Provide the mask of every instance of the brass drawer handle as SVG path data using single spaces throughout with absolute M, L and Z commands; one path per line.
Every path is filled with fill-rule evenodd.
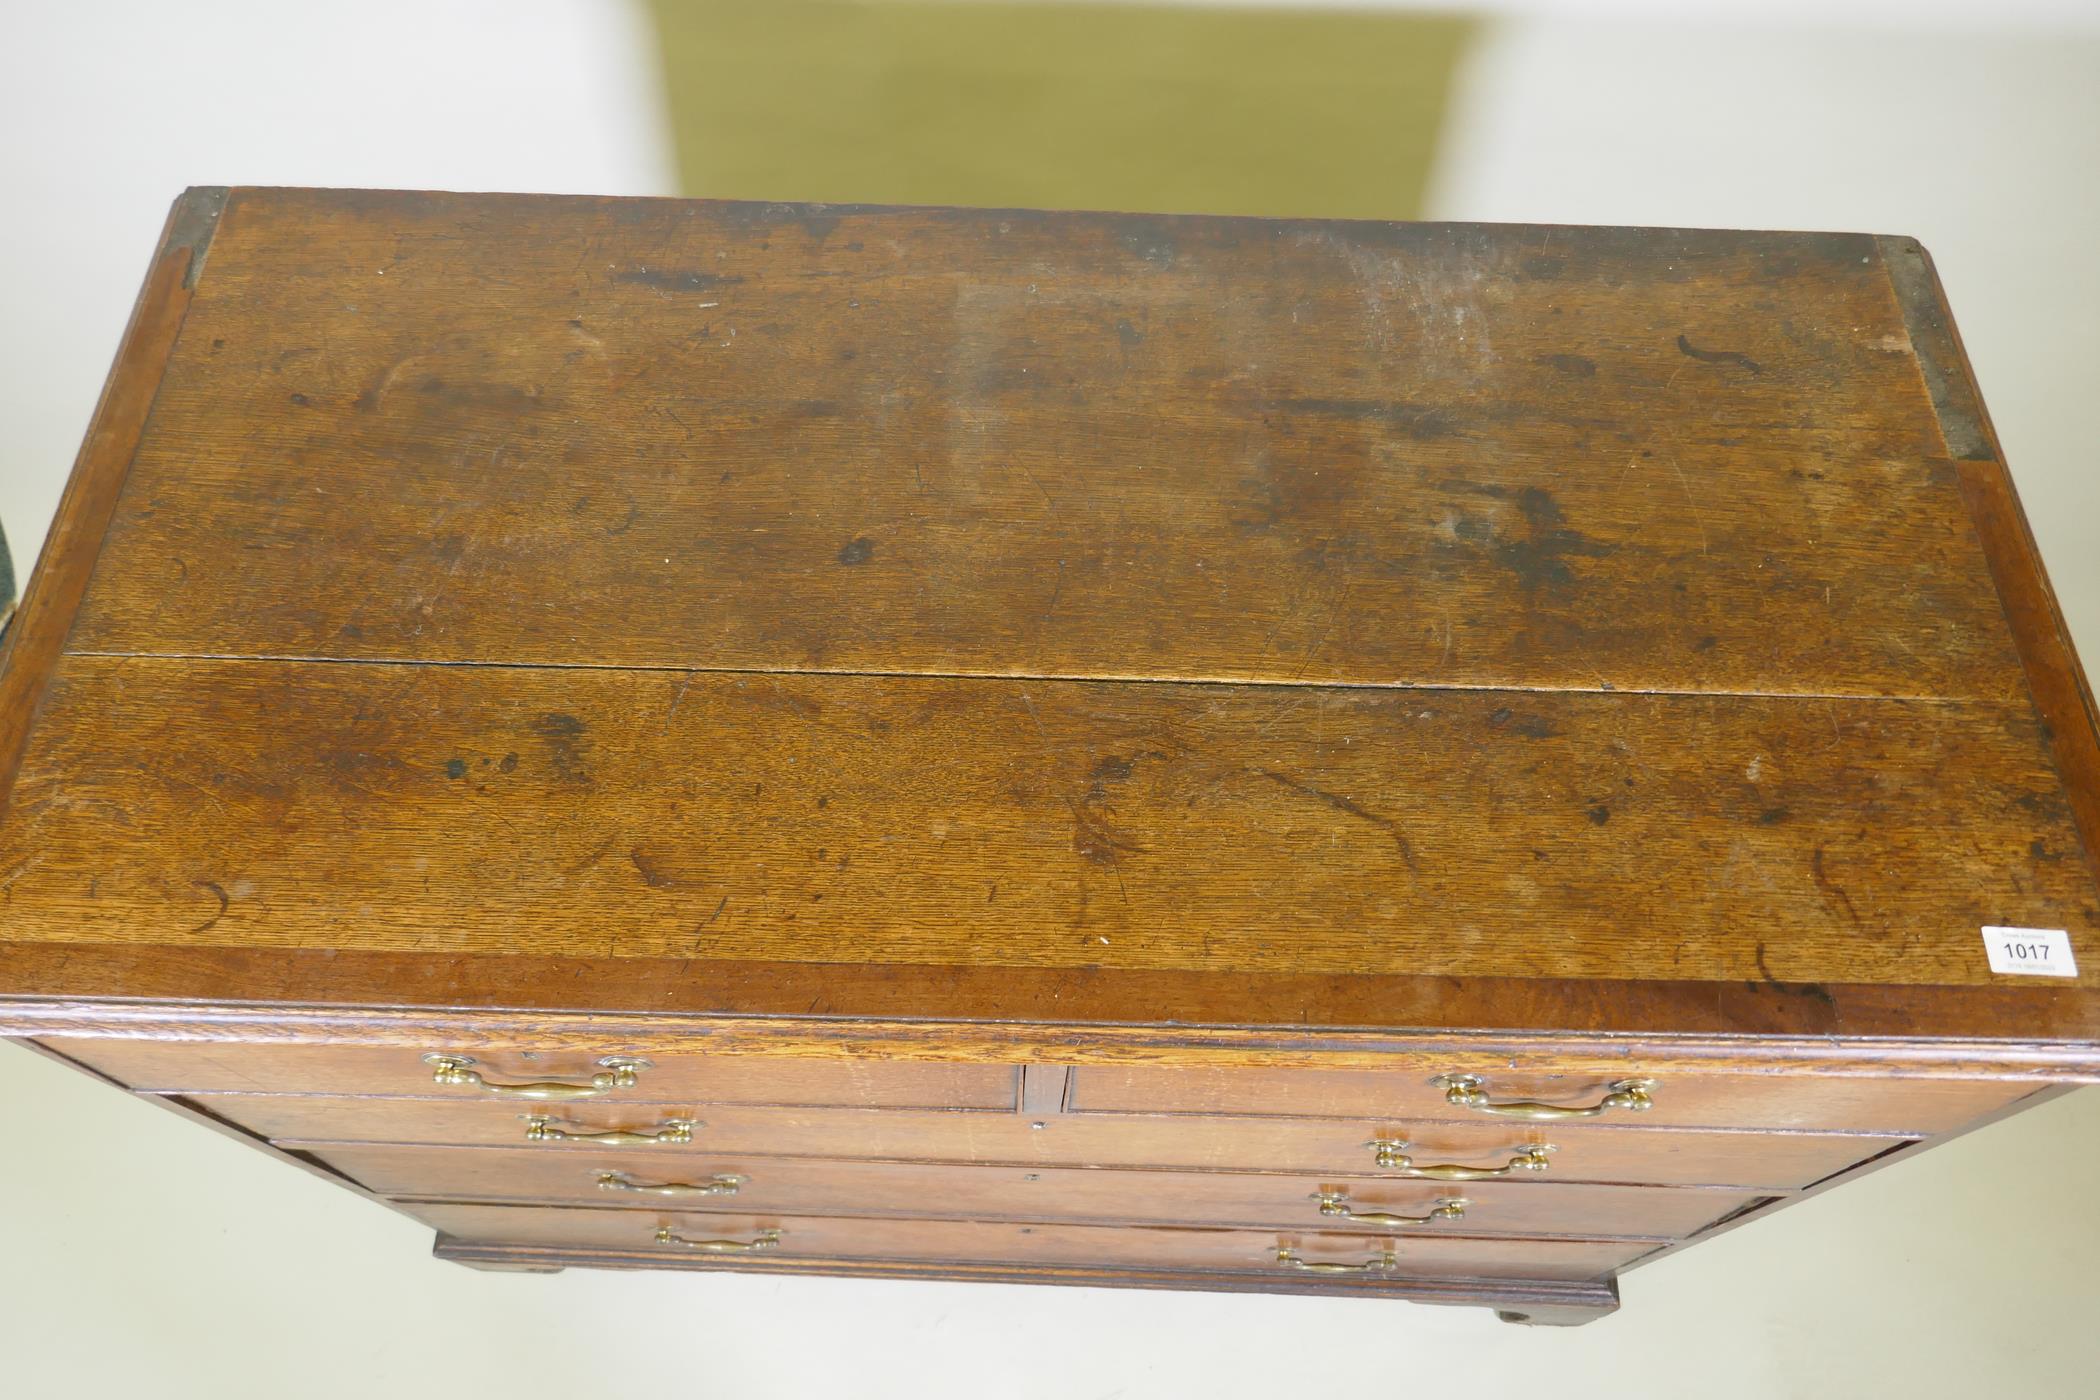
M 1358 1211 L 1351 1206 L 1344 1191 L 1322 1191 L 1312 1197 L 1319 1202 L 1319 1213 L 1323 1216 L 1347 1219 L 1361 1223 L 1387 1227 L 1413 1226 L 1463 1219 L 1468 1202 L 1462 1198 L 1439 1199 L 1430 1211 L 1418 1217 L 1373 1211 Z
M 523 1120 L 527 1125 L 525 1136 L 527 1141 L 586 1141 L 603 1145 L 687 1144 L 691 1142 L 697 1123 L 691 1120 L 674 1119 L 665 1121 L 654 1131 L 609 1130 L 591 1131 L 572 1124 L 562 1124 L 542 1115 L 524 1115 Z
M 1379 1168 L 1393 1171 L 1403 1177 L 1444 1181 L 1466 1181 L 1497 1178 L 1519 1171 L 1544 1172 L 1548 1167 L 1547 1155 L 1559 1149 L 1549 1143 L 1532 1144 L 1518 1149 L 1505 1165 L 1491 1168 L 1449 1164 L 1415 1165 L 1407 1154 L 1408 1142 L 1396 1139 L 1375 1139 L 1365 1145 L 1374 1150 L 1374 1161 Z
M 428 1054 L 422 1059 L 434 1069 L 433 1081 L 439 1085 L 469 1085 L 501 1097 L 535 1100 L 572 1100 L 596 1097 L 617 1089 L 635 1087 L 639 1070 L 649 1067 L 649 1060 L 610 1055 L 597 1061 L 604 1068 L 585 1085 L 557 1082 L 543 1082 L 515 1084 L 489 1082 L 471 1067 L 477 1062 L 471 1057 L 452 1054 Z
M 603 1190 L 671 1197 L 723 1196 L 736 1194 L 746 1178 L 735 1175 L 718 1175 L 703 1183 L 687 1183 L 677 1182 L 647 1183 L 638 1181 L 624 1172 L 603 1171 L 596 1174 L 597 1185 Z
M 784 1231 L 777 1229 L 768 1229 L 759 1232 L 755 1239 L 748 1241 L 722 1240 L 696 1240 L 677 1235 L 670 1226 L 658 1229 L 654 1237 L 657 1243 L 678 1246 L 699 1251 L 717 1253 L 739 1253 L 765 1251 L 777 1248 Z
M 1398 1266 L 1398 1256 L 1390 1250 L 1363 1262 L 1347 1263 L 1306 1260 L 1289 1247 L 1279 1247 L 1274 1260 L 1278 1265 L 1301 1271 L 1320 1273 L 1356 1273 L 1389 1271 Z
M 1650 1093 L 1655 1081 L 1644 1079 L 1625 1079 L 1610 1084 L 1604 1097 L 1596 1104 L 1583 1107 L 1568 1107 L 1528 1101 L 1497 1103 L 1490 1101 L 1482 1077 L 1474 1075 L 1444 1075 L 1430 1081 L 1446 1090 L 1446 1103 L 1493 1116 L 1531 1121 L 1547 1121 L 1596 1117 L 1612 1109 L 1640 1112 L 1653 1107 Z

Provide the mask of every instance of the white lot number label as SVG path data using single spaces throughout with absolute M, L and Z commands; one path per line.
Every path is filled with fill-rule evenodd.
M 2077 977 L 2076 965 L 2067 932 L 2062 930 L 1991 926 L 1983 926 L 1982 931 L 1990 968 L 1996 973 L 2067 977 Z

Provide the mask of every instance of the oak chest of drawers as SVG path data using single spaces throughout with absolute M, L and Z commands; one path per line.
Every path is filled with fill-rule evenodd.
M 429 1222 L 442 1257 L 486 1268 L 733 1268 L 1362 1295 L 1490 1305 L 1529 1321 L 1578 1321 L 1612 1309 L 1622 1271 L 2096 1075 L 2100 757 L 2089 699 L 1925 254 L 1895 237 L 1378 224 L 282 190 L 194 190 L 178 202 L 43 556 L 0 652 L 0 1030 Z

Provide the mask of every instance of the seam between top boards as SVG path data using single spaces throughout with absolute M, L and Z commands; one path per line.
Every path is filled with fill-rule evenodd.
M 665 662 L 593 662 L 384 657 L 346 657 L 289 653 L 146 652 L 69 648 L 62 653 L 67 659 L 313 665 L 439 669 L 581 672 L 776 678 L 789 677 L 1103 685 L 1138 685 L 1285 690 L 1338 690 L 1428 694 L 1443 693 L 1526 694 L 1676 698 L 1873 702 L 1975 706 L 1995 709 L 2022 704 L 2023 696 L 1727 689 L 1442 682 L 1321 680 L 1212 676 L 1170 676 L 1121 674 L 690 665 Z

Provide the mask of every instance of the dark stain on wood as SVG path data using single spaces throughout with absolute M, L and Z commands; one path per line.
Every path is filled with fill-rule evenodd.
M 221 885 L 213 881 L 198 879 L 190 881 L 192 885 L 210 894 L 217 901 L 217 907 L 204 921 L 191 928 L 188 932 L 192 936 L 205 932 L 217 924 L 230 908 L 229 896 Z
M 1587 538 L 1564 522 L 1560 506 L 1549 489 L 1527 485 L 1517 493 L 1517 503 L 1524 519 L 1524 533 L 1521 537 L 1497 539 L 1491 547 L 1492 558 L 1513 574 L 1526 592 L 1570 589 L 1577 580 L 1569 559 L 1608 557 L 1613 547 Z
M 528 727 L 545 741 L 550 767 L 559 778 L 572 783 L 585 783 L 590 779 L 583 757 L 583 743 L 587 727 L 583 721 L 566 712 L 550 711 L 535 718 Z
M 1419 865 L 1413 848 L 1400 826 L 1394 819 L 1367 810 L 1345 795 L 1325 790 L 1284 773 L 1265 768 L 1251 769 L 1257 776 L 1289 790 L 1313 798 L 1337 811 L 1373 825 L 1386 834 L 1410 871 L 1419 874 Z
M 1554 737 L 1557 732 L 1546 718 L 1535 713 L 1520 714 L 1504 705 L 1491 712 L 1487 720 L 1489 728 L 1508 732 L 1534 739 L 1544 739 Z
M 1761 374 L 1763 366 L 1744 352 L 1732 350 L 1714 350 L 1702 349 L 1694 345 L 1685 334 L 1680 333 L 1676 340 L 1677 349 L 1683 354 L 1702 363 L 1736 365 L 1753 374 Z
M 1451 436 L 1459 429 L 1452 409 L 1443 406 L 1396 401 L 1381 401 L 1335 398 L 1290 398 L 1264 402 L 1262 411 L 1285 416 L 1306 416 L 1377 425 L 1413 439 L 1428 442 Z
M 661 291 L 704 292 L 716 291 L 741 284 L 744 280 L 743 276 L 709 273 L 700 271 L 646 266 L 634 266 L 615 271 L 611 279 L 616 282 L 644 286 Z

